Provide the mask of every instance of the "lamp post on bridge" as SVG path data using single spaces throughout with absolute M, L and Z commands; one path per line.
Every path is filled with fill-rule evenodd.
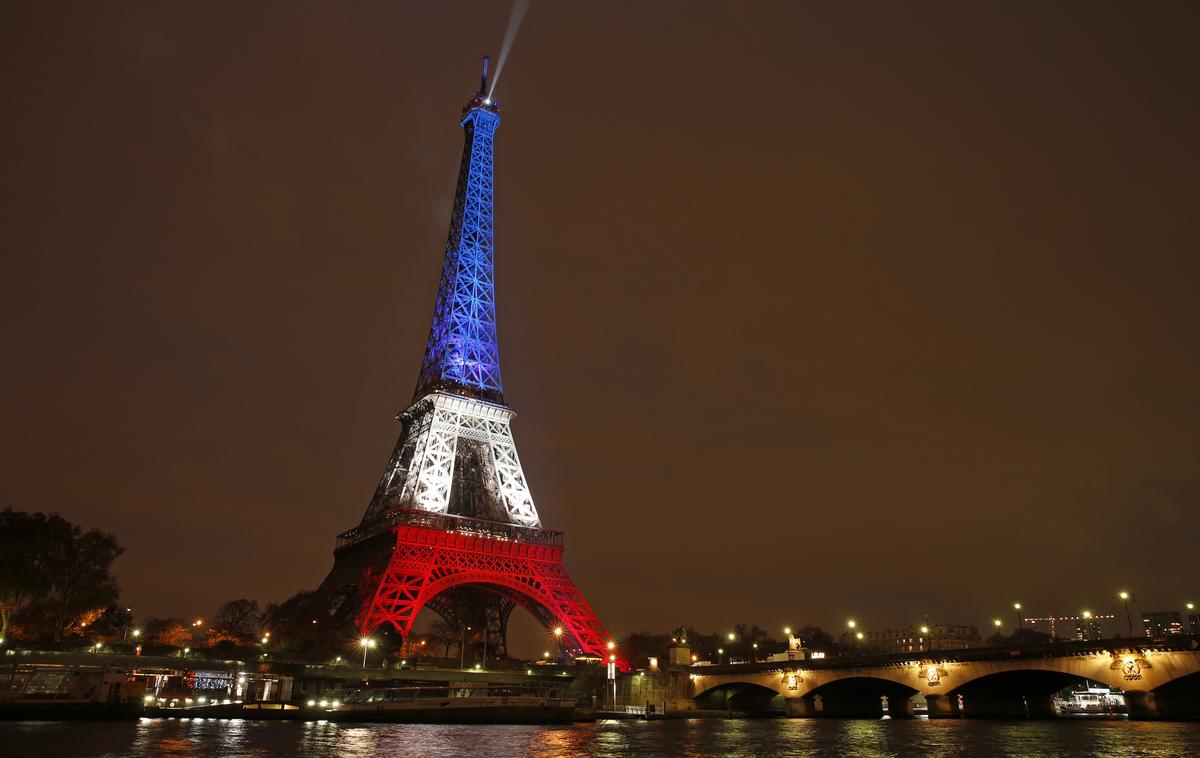
M 376 643 L 374 639 L 367 637 L 360 638 L 360 645 L 363 650 L 362 668 L 365 669 L 368 649 L 374 648 Z
M 1131 615 L 1129 604 L 1131 597 L 1130 593 L 1124 591 L 1120 591 L 1118 596 L 1123 602 L 1126 615 L 1130 640 L 1134 637 Z

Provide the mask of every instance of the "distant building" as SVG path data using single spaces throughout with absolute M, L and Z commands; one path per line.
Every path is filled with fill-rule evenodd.
M 1085 641 L 1094 641 L 1102 639 L 1102 634 L 1101 619 L 1093 616 L 1075 617 L 1075 630 L 1074 639 Z
M 1147 636 L 1153 638 L 1175 635 L 1184 633 L 1184 629 L 1179 611 L 1165 611 L 1163 612 L 1143 612 L 1142 622 Z
M 857 642 L 864 651 L 884 653 L 911 653 L 937 651 L 958 650 L 982 646 L 982 639 L 976 627 L 972 626 L 947 624 L 937 624 L 924 626 L 911 626 L 902 630 L 887 629 L 876 632 L 864 632 L 863 639 Z

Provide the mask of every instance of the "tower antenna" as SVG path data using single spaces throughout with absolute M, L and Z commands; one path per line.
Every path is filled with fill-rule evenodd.
M 481 82 L 480 93 L 482 94 L 487 92 L 487 79 L 489 60 L 489 56 L 485 54 L 483 57 Z

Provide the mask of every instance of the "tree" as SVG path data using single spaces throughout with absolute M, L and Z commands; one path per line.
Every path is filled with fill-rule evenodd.
M 256 600 L 242 598 L 226 602 L 217 611 L 214 617 L 214 628 L 236 637 L 245 638 L 253 637 L 257 631 L 257 626 L 261 617 L 259 606 Z
M 121 638 L 116 641 L 124 640 L 132 626 L 132 615 L 129 609 L 121 605 L 112 604 L 100 611 L 94 619 L 88 622 L 88 628 L 95 634 L 111 638 Z
M 154 635 L 152 641 L 156 644 L 177 647 L 184 647 L 189 645 L 192 641 L 192 630 L 177 621 L 170 621 Z
M 835 639 L 831 634 L 819 627 L 810 625 L 806 625 L 795 631 L 794 636 L 802 640 L 805 647 L 819 651 L 829 652 L 833 652 L 835 648 Z
M 49 593 L 51 581 L 47 571 L 50 549 L 48 518 L 44 514 L 19 512 L 7 508 L 0 512 L 0 637 L 7 636 L 12 614 L 26 606 L 29 602 L 43 598 Z
M 432 639 L 444 647 L 443 656 L 449 658 L 449 652 L 452 645 L 460 643 L 461 639 L 461 630 L 442 618 L 438 618 L 429 625 L 428 633 Z
M 52 514 L 62 523 L 55 525 L 56 536 L 52 539 L 48 570 L 51 581 L 50 597 L 55 611 L 53 634 L 55 641 L 59 641 L 66 629 L 74 625 L 76 616 L 91 609 L 106 607 L 118 598 L 119 590 L 111 571 L 112 564 L 123 551 L 113 535 L 94 530 L 86 531 Z
M 0 637 L 7 631 L 11 613 L 35 602 L 44 603 L 50 611 L 50 625 L 53 638 L 58 642 L 66 630 L 77 625 L 85 614 L 105 608 L 117 599 L 119 591 L 111 570 L 112 563 L 123 550 L 112 535 L 95 530 L 86 532 L 57 514 L 25 513 L 6 509 L 0 513 Z

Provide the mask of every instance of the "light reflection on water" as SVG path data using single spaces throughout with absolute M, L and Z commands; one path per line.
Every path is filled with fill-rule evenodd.
M 956 720 L 936 721 L 851 721 L 808 719 L 654 721 L 629 721 L 547 726 L 421 725 L 344 725 L 327 722 L 267 722 L 214 719 L 146 719 L 128 723 L 90 722 L 0 722 L 0 752 L 5 756 L 73 755 L 112 758 L 123 756 L 308 756 L 430 758 L 437 756 L 534 757 L 580 756 L 584 758 L 683 756 L 687 758 L 714 756 L 746 758 L 768 755 L 805 755 L 821 757 L 953 758 L 983 756 L 1006 758 L 1048 758 L 1098 756 L 1117 758 L 1170 758 L 1196 754 L 1200 739 L 1200 723 L 1172 723 L 1074 720 L 1016 722 Z

